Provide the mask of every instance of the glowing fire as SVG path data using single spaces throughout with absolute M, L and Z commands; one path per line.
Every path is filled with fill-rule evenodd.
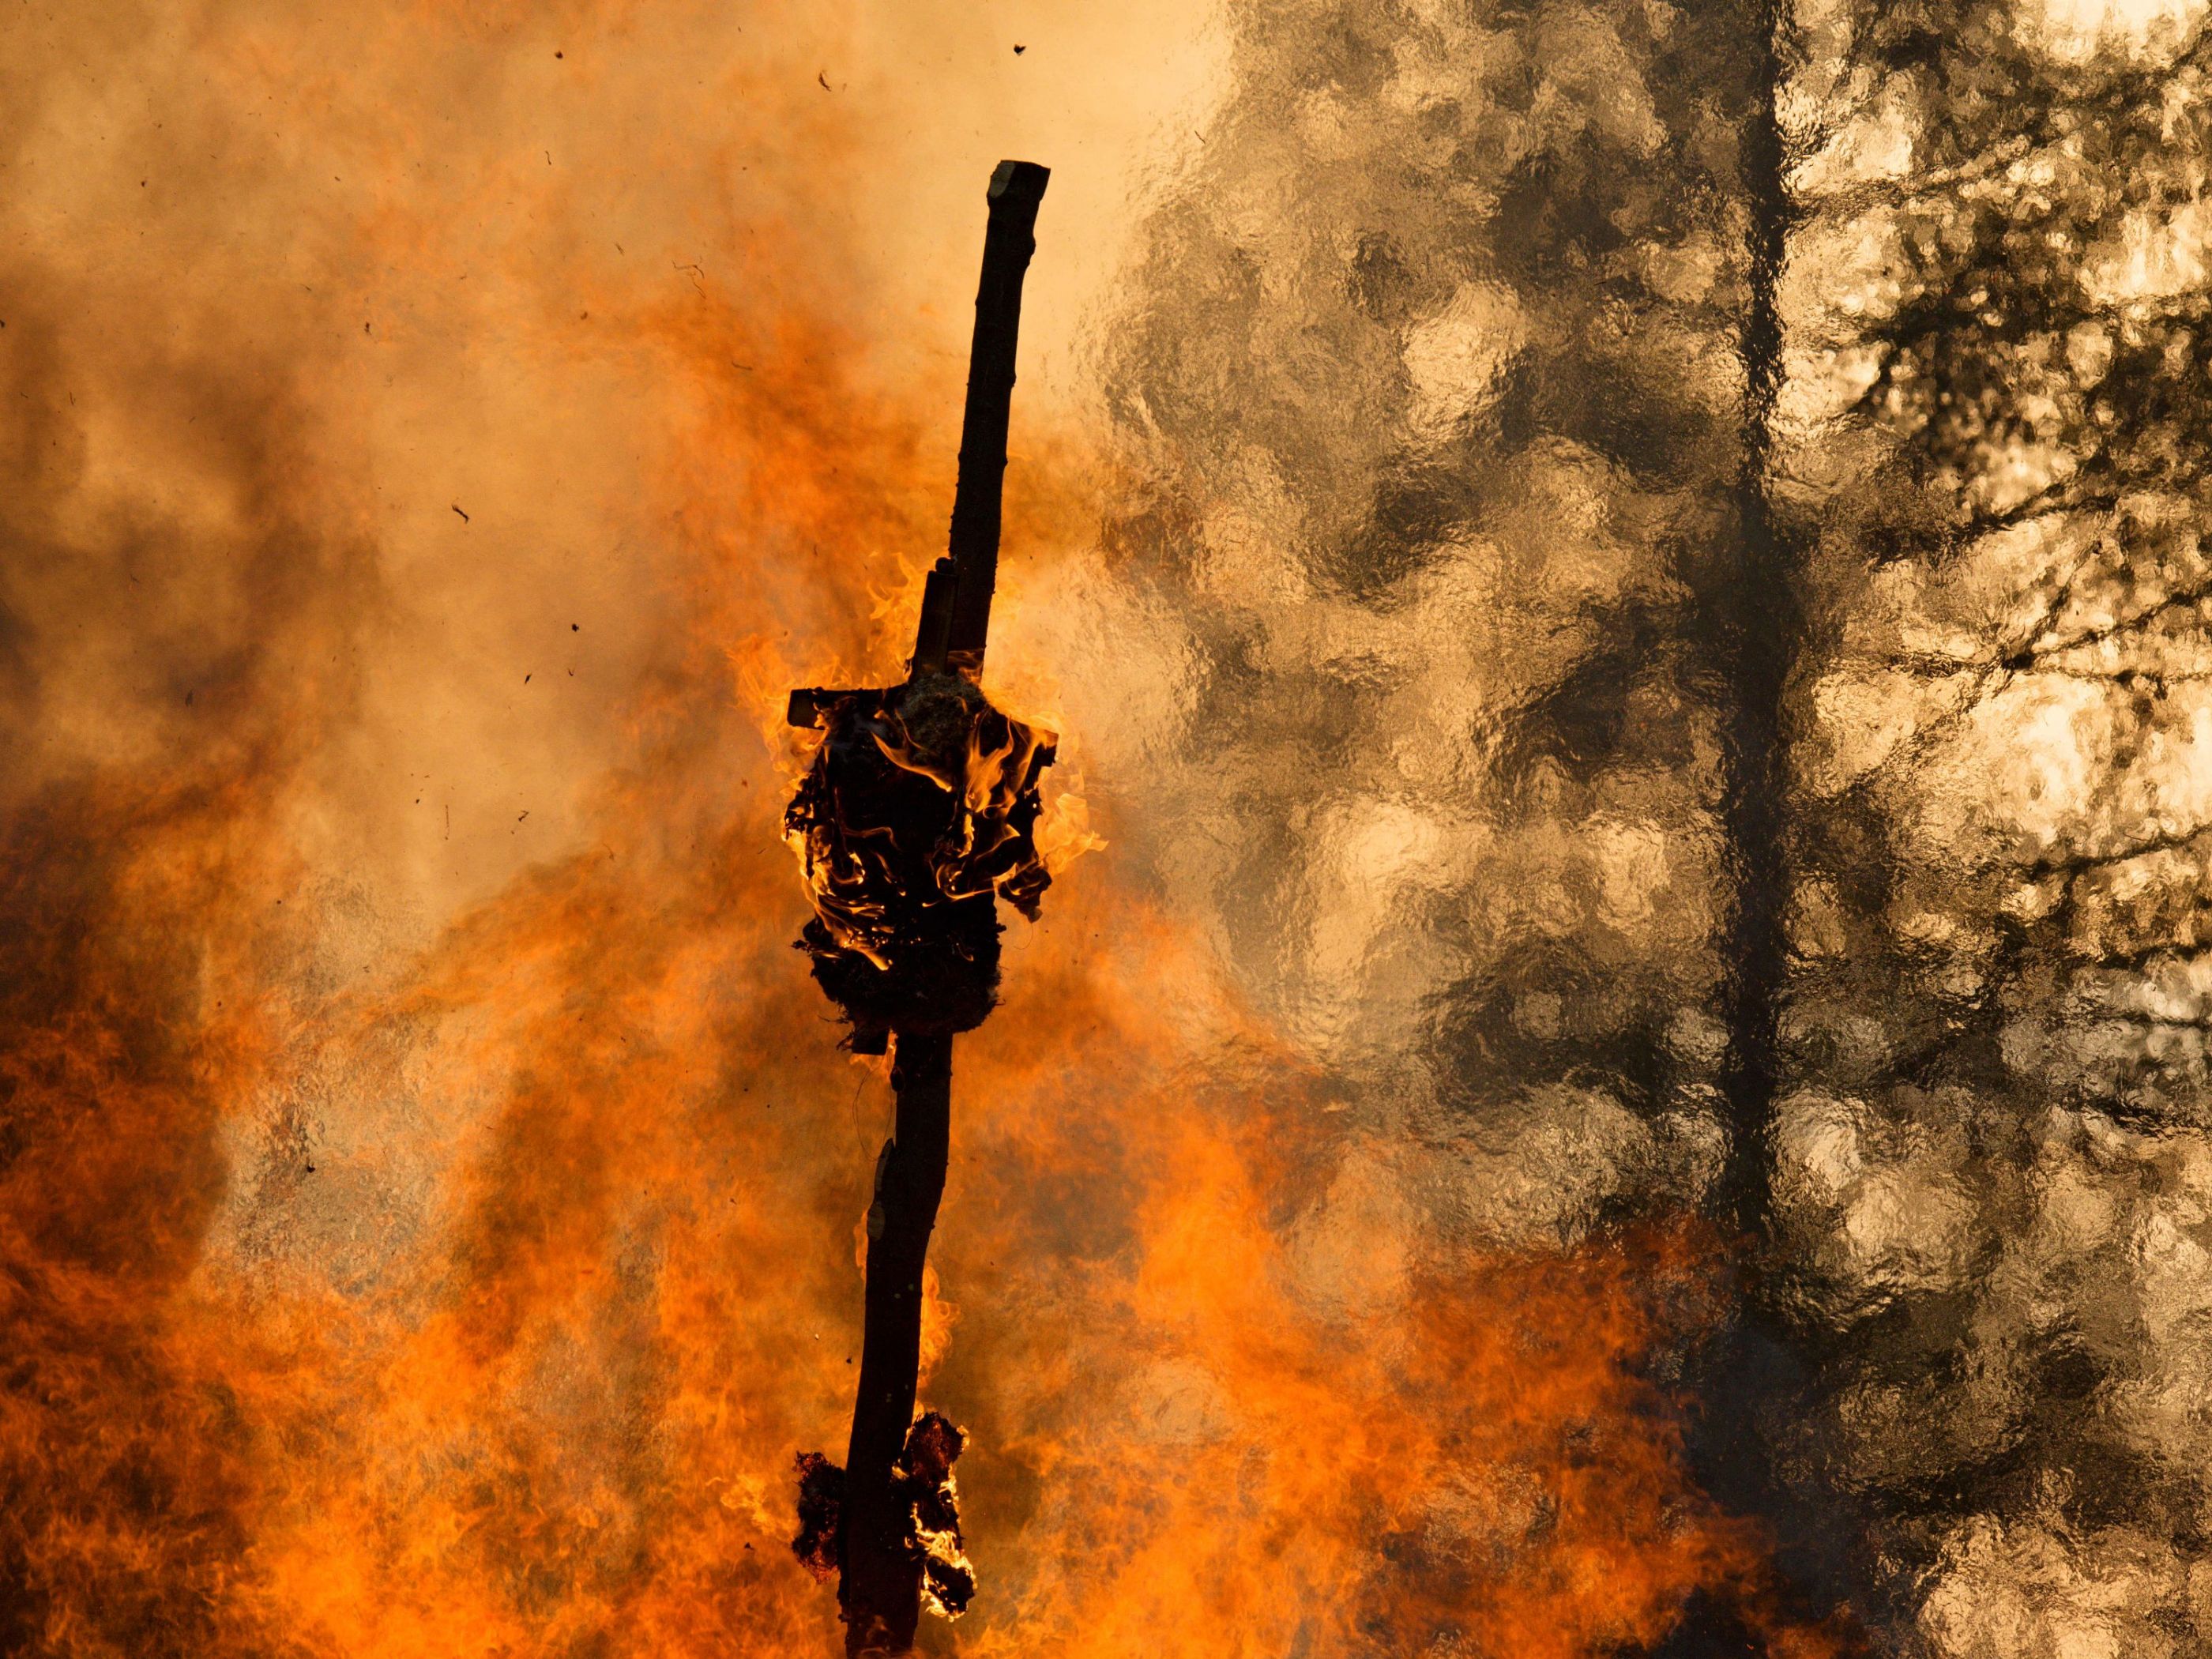
M 603 76 L 606 134 L 668 131 L 666 94 L 720 11 L 605 19 L 445 16 L 358 24 L 224 17 L 205 61 L 217 107 L 300 118 L 257 157 L 284 186 L 253 202 L 286 236 L 325 173 L 371 181 L 312 219 L 310 283 L 258 252 L 168 296 L 157 327 L 126 277 L 66 242 L 22 254 L 5 338 L 16 344 L 9 532 L 63 572 L 27 596 L 44 719 L 75 748 L 9 785 L 0 918 L 9 959 L 0 1055 L 0 1649 L 52 1656 L 818 1655 L 836 1648 L 836 1607 L 789 1556 L 793 1452 L 834 1438 L 849 1410 L 860 1286 L 847 1251 L 885 1098 L 880 1071 L 844 1055 L 787 944 L 803 916 L 776 842 L 790 684 L 889 680 L 911 611 L 869 616 L 933 555 L 951 474 L 944 377 L 866 380 L 839 296 L 777 263 L 821 250 L 760 206 L 750 268 L 690 273 L 557 192 L 562 174 L 495 99 L 448 143 L 448 107 L 526 46 L 539 72 Z M 1768 1608 L 1758 1540 L 1696 1494 L 1668 1399 L 1639 1367 L 1705 1316 L 1701 1241 L 1655 1235 L 1546 1257 L 1434 1262 L 1347 1310 L 1317 1311 L 1285 1241 L 1335 1158 L 1312 1077 L 1247 1012 L 1192 933 L 1095 859 L 1027 940 L 1001 1016 L 963 1048 L 959 1146 L 935 1261 L 961 1311 L 933 1327 L 929 1401 L 968 1430 L 965 1542 L 993 1587 L 957 1629 L 960 1651 L 1127 1656 L 1386 1652 L 1595 1656 L 1660 1638 L 1694 1590 L 1735 1601 L 1778 1652 L 1818 1650 Z M 634 493 L 618 600 L 545 629 L 627 628 L 632 652 L 561 720 L 602 722 L 571 835 L 477 887 L 434 830 L 386 832 L 382 748 L 434 678 L 364 568 L 383 555 L 429 583 L 447 535 L 499 533 L 481 501 L 402 512 L 347 459 L 361 447 L 433 463 L 390 432 L 389 374 L 434 418 L 450 336 L 495 357 L 483 397 L 559 408 L 586 428 L 563 455 L 602 492 L 546 531 L 582 544 Z M 1035 895 L 1046 869 L 1015 809 L 1052 737 L 978 719 L 951 772 L 881 711 L 880 751 L 960 803 L 941 890 Z M 1012 479 L 1009 608 L 1047 606 L 1053 562 L 1085 539 L 1098 474 L 1036 462 Z M 816 185 L 841 154 L 811 106 L 763 93 L 758 130 L 792 133 L 781 177 Z M 434 152 L 514 193 L 491 231 L 415 179 Z M 455 424 L 430 438 L 470 452 L 494 501 L 527 501 L 514 444 Z M 391 844 L 417 849 L 435 927 L 411 933 Z M 830 819 L 800 834 L 838 903 L 854 890 Z M 1066 797 L 1043 802 L 1047 849 L 1095 842 Z M 711 131 L 735 71 L 681 112 L 684 131 Z M 710 189 L 677 204 L 737 245 Z M 82 624 L 102 641 L 82 662 L 46 641 Z M 464 732 L 498 729 L 491 693 L 470 693 Z M 494 285 L 506 335 L 469 332 Z M 683 170 L 736 179 L 741 147 Z M 541 556 L 511 529 L 493 567 Z M 141 568 L 170 611 L 131 608 Z M 823 907 L 865 939 L 865 906 Z M 1010 684 L 1040 672 L 1007 646 Z
M 798 854 L 817 916 L 836 946 L 857 952 L 883 969 L 911 909 L 996 894 L 1033 921 L 1051 874 L 1035 840 L 1042 772 L 1055 757 L 1056 738 L 1000 714 L 963 679 L 935 676 L 891 692 L 838 692 L 820 712 L 829 730 L 785 818 L 785 836 Z M 841 746 L 868 750 L 842 786 L 830 763 Z M 844 794 L 855 780 L 872 786 L 874 810 L 854 813 Z

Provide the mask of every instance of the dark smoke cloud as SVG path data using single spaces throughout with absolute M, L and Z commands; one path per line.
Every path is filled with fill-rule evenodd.
M 1781 16 L 1795 226 L 1782 292 L 1787 356 L 1771 490 L 1808 630 L 1789 691 L 1791 890 L 1784 1087 L 1773 1123 L 1774 1242 L 1713 1399 L 1719 1477 L 1779 1528 L 1807 1581 L 1880 1617 L 1887 1648 L 1940 1654 L 2187 1652 L 2203 1625 L 2196 1449 L 2199 947 L 2203 242 L 2197 204 L 2203 19 L 2191 8 L 1800 8 Z M 1166 890 L 1208 906 L 1247 982 L 1353 1088 L 1360 1147 L 1321 1210 L 1364 1271 L 1317 1270 L 1314 1295 L 1370 1297 L 1383 1262 L 1488 1238 L 1577 1237 L 1631 1213 L 1696 1207 L 1725 1162 L 1717 940 L 1734 900 L 1716 811 L 1727 692 L 1698 603 L 1730 569 L 1750 213 L 1737 179 L 1756 8 L 1312 6 L 1243 15 L 1237 93 L 1150 236 L 1109 380 L 1150 487 L 1118 544 L 1173 626 L 1202 742 L 1148 853 Z
M 1741 389 L 1732 333 L 1743 298 L 1742 210 L 1734 183 L 1748 21 L 1735 9 L 1315 6 L 1243 16 L 1237 88 L 1131 277 L 1132 325 L 1111 360 L 1113 405 L 1152 472 L 1142 509 L 1116 524 L 1121 546 L 1186 630 L 1196 761 L 1153 855 L 1171 890 L 1216 907 L 1231 952 L 1291 1030 L 1359 1081 L 1363 1120 L 1390 1135 L 1396 1182 L 1447 1238 L 1573 1239 L 1605 1218 L 1692 1206 L 1719 1166 L 1713 933 L 1727 909 L 1716 819 L 1721 736 L 1696 618 L 1699 590 L 1729 559 Z

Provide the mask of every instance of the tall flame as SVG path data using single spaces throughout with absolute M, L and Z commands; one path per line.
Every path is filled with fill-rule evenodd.
M 343 17 L 241 1 L 193 9 L 67 9 L 20 58 L 7 316 L 8 717 L 28 757 L 5 784 L 0 1214 L 1 1648 L 40 1656 L 624 1656 L 833 1651 L 835 1606 L 789 1557 L 793 1451 L 831 1439 L 849 1403 L 860 1295 L 848 1244 L 888 1100 L 881 1073 L 847 1058 L 789 941 L 803 917 L 775 822 L 799 751 L 775 724 L 785 686 L 888 678 L 950 492 L 957 314 L 909 316 L 909 290 L 956 294 L 963 234 L 916 279 L 821 204 L 840 184 L 911 166 L 839 98 L 902 98 L 852 60 L 899 8 L 818 23 L 714 7 L 419 8 Z M 1733 1600 L 1778 1652 L 1816 1650 L 1771 1607 L 1757 1537 L 1697 1495 L 1669 1398 L 1645 1364 L 1708 1318 L 1707 1241 L 1663 1231 L 1549 1255 L 1418 1257 L 1394 1221 L 1346 1235 L 1318 1200 L 1360 1154 L 1328 1135 L 1327 1083 L 1248 1010 L 1199 932 L 1103 857 L 1010 950 L 1004 1013 L 963 1046 L 953 1170 L 936 1262 L 949 1301 L 927 1395 L 973 1436 L 961 1478 L 984 1597 L 945 1644 L 988 1653 L 1597 1655 L 1662 1638 L 1693 1593 Z M 1008 706 L 1050 719 L 1049 639 L 1112 475 L 1067 416 L 1012 474 L 1002 665 Z M 1142 777 L 1102 780 L 1087 814 L 1140 813 Z M 1071 793 L 1048 850 L 1097 842 Z

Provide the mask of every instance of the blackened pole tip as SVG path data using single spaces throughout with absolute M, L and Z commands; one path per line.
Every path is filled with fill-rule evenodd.
M 1034 226 L 1050 170 L 1033 162 L 1007 160 L 994 170 L 987 194 L 988 216 L 979 287 L 946 573 L 933 611 L 927 599 L 917 640 L 914 667 L 979 675 L 987 643 L 1000 537 L 1002 496 L 1023 283 L 1034 246 Z
M 1008 159 L 1001 161 L 994 169 L 987 192 L 987 199 L 994 204 L 1006 197 L 1025 200 L 1032 211 L 1041 201 L 1049 179 L 1049 169 L 1040 164 Z

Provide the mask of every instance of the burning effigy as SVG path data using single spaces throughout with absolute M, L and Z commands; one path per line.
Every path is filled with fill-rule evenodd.
M 921 1605 L 956 1617 L 975 1593 L 974 1574 L 962 1553 L 951 1467 L 965 1443 L 962 1431 L 936 1412 L 914 1420 L 921 1340 L 923 1269 L 949 1158 L 951 1037 L 981 1024 L 996 1001 L 1000 896 L 1032 920 L 1050 877 L 1035 842 L 1040 775 L 1055 756 L 1055 738 L 994 709 L 979 688 L 995 576 L 1021 288 L 1048 170 L 1033 164 L 1006 161 L 993 173 L 950 553 L 927 575 L 908 680 L 887 690 L 794 690 L 789 720 L 825 732 L 785 818 L 786 836 L 799 852 L 816 915 L 800 938 L 818 983 L 846 1018 L 854 1052 L 880 1054 L 894 1044 L 895 1132 L 878 1156 L 867 1224 L 864 1345 L 848 1454 L 842 1470 L 817 1453 L 800 1456 L 800 1529 L 793 1549 L 817 1575 L 836 1574 L 850 1655 L 908 1652 Z
M 882 1054 L 889 1033 L 951 1033 L 973 1029 L 990 1012 L 996 988 L 999 930 L 994 898 L 1003 897 L 1033 921 L 1050 877 L 1035 841 L 1040 774 L 1054 757 L 1054 738 L 995 710 L 970 678 L 920 666 L 907 684 L 886 690 L 800 694 L 825 734 L 786 817 L 786 834 L 799 850 L 817 915 L 802 937 L 819 984 L 850 1022 L 854 1052 Z

